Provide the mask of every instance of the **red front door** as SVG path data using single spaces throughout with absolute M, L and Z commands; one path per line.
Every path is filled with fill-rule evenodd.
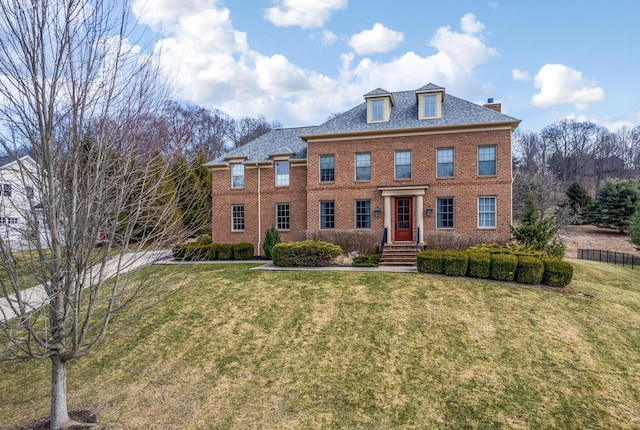
M 395 230 L 394 241 L 412 241 L 412 198 L 395 198 Z

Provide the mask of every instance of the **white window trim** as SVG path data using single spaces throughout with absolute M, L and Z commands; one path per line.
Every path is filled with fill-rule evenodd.
M 497 150 L 497 145 L 493 144 L 494 145 L 480 145 L 478 146 L 476 155 L 477 157 L 477 175 L 480 177 L 496 177 L 498 173 L 497 157 L 498 153 Z M 492 174 L 481 174 L 480 171 L 480 149 L 482 148 L 486 148 L 489 147 L 493 147 L 494 149 L 494 156 L 493 163 L 494 161 L 495 172 Z
M 436 214 L 436 229 L 439 230 L 446 230 L 450 231 L 455 230 L 456 223 L 455 221 L 456 213 L 455 202 L 455 198 L 452 196 L 442 196 L 436 198 L 436 206 L 435 210 Z M 453 227 L 439 227 L 438 224 L 438 218 L 439 208 L 438 201 L 441 199 L 450 199 L 452 200 L 453 218 Z
M 391 98 L 388 96 L 384 96 L 380 97 L 374 97 L 366 99 L 367 115 L 367 123 L 379 123 L 388 122 L 390 117 L 391 107 Z M 373 107 L 374 101 L 383 101 L 383 118 L 378 120 L 373 120 Z
M 245 180 L 246 169 L 243 163 L 231 163 L 230 167 L 231 173 L 231 188 L 236 189 L 240 189 L 244 188 Z M 234 183 L 234 174 L 233 170 L 235 166 L 240 166 L 242 169 L 243 186 L 235 186 Z
M 413 176 L 413 161 L 412 150 L 398 150 L 394 151 L 394 158 L 393 162 L 394 166 L 394 180 L 399 181 L 408 181 L 412 180 Z M 396 169 L 397 167 L 397 161 L 396 157 L 398 152 L 408 152 L 410 155 L 410 165 L 409 163 L 410 169 L 410 173 L 408 178 L 398 178 Z
M 319 182 L 323 184 L 331 183 L 335 183 L 336 169 L 336 165 L 335 154 L 321 154 L 319 157 Z M 322 178 L 322 158 L 325 157 L 333 157 L 333 176 L 334 176 L 333 180 L 329 181 L 323 181 Z
M 441 179 L 450 179 L 455 177 L 455 148 L 451 147 L 447 147 L 449 148 L 437 148 L 436 151 L 436 178 Z M 439 163 L 438 158 L 438 152 L 442 150 L 451 150 L 453 154 L 452 163 L 453 167 L 453 171 L 451 176 L 439 176 L 438 173 L 438 167 Z
M 234 232 L 243 232 L 245 231 L 244 227 L 243 229 L 237 229 L 235 228 L 234 217 L 234 208 L 237 207 L 242 207 L 243 217 L 243 223 L 246 229 L 246 216 L 245 205 L 243 204 L 232 204 L 230 209 L 231 211 L 230 218 L 231 216 L 231 231 Z
M 418 99 L 418 119 L 422 120 L 427 119 L 436 119 L 442 117 L 442 92 L 431 92 L 419 94 Z M 425 99 L 429 97 L 434 97 L 435 95 L 435 99 L 436 109 L 435 116 L 425 116 L 424 113 L 425 103 Z
M 354 202 L 354 228 L 357 230 L 371 230 L 373 222 L 372 217 L 372 211 L 371 207 L 372 207 L 371 199 L 356 199 Z M 368 215 L 369 219 L 369 227 L 359 227 L 357 226 L 358 222 L 358 210 L 357 206 L 358 202 L 369 202 L 369 211 Z
M 359 182 L 371 182 L 372 180 L 372 163 L 371 152 L 358 152 L 360 153 L 355 153 L 354 158 L 354 181 Z M 369 155 L 369 179 L 358 179 L 357 176 L 357 170 L 358 168 L 357 163 L 357 159 L 358 155 Z
M 275 187 L 280 188 L 285 187 L 289 187 L 291 182 L 291 164 L 290 160 L 280 160 L 274 162 L 274 168 L 275 172 L 274 173 Z M 278 170 L 277 168 L 279 163 L 288 163 L 287 183 L 285 184 L 278 184 Z
M 497 229 L 497 209 L 498 211 L 497 202 L 497 196 L 486 195 L 488 196 L 478 196 L 476 213 L 477 215 L 477 228 L 483 230 L 493 230 Z M 485 199 L 487 198 L 492 198 L 494 201 L 494 226 L 480 226 L 480 199 Z
M 291 204 L 288 202 L 280 202 L 275 204 L 275 220 L 276 230 L 281 231 L 290 231 L 291 229 Z M 288 218 L 287 222 L 289 226 L 289 228 L 279 228 L 279 220 L 278 207 L 282 205 L 287 205 L 288 207 L 288 213 L 287 218 Z

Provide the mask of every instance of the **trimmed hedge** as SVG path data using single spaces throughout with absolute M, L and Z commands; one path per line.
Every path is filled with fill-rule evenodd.
M 353 258 L 352 267 L 379 267 L 380 255 L 378 254 L 371 254 L 367 255 L 358 256 Z
M 232 244 L 220 244 L 219 246 L 218 244 L 218 249 L 217 258 L 220 260 L 232 260 L 233 258 L 233 251 L 234 245 Z
M 443 273 L 448 276 L 466 276 L 467 272 L 468 264 L 468 255 L 466 251 L 448 250 L 443 252 Z
M 506 281 L 510 282 L 514 280 L 518 263 L 518 259 L 515 255 L 498 253 L 491 255 L 491 278 L 500 281 Z
M 419 272 L 440 274 L 443 273 L 443 252 L 434 250 L 424 250 L 417 253 L 417 266 Z
M 209 249 L 210 245 L 202 245 L 195 243 L 187 243 L 189 244 L 178 245 L 173 247 L 172 252 L 173 257 L 177 260 L 192 261 L 203 261 L 208 259 Z
M 542 259 L 544 267 L 544 273 L 542 279 L 543 284 L 555 287 L 563 287 L 567 285 L 571 282 L 573 275 L 573 266 L 559 258 L 550 257 Z
M 274 246 L 272 250 L 272 259 L 274 265 L 282 267 L 315 267 L 330 266 L 333 259 L 343 253 L 341 246 L 319 241 L 306 240 L 301 242 L 295 242 L 279 243 Z
M 246 242 L 244 242 L 233 245 L 233 260 L 249 260 L 253 258 L 254 254 L 254 248 L 253 244 Z
M 518 263 L 516 271 L 516 282 L 526 284 L 540 284 L 542 280 L 544 271 L 544 266 L 541 260 L 537 257 L 523 255 L 518 257 Z
M 485 279 L 490 277 L 491 273 L 491 254 L 487 252 L 473 251 L 475 252 L 468 252 L 468 276 L 476 278 L 480 278 Z

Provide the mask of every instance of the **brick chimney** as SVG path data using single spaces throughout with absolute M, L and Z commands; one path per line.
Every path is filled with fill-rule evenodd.
M 501 103 L 494 103 L 494 99 L 493 98 L 489 98 L 486 105 L 485 103 L 483 106 L 483 107 L 491 109 L 499 113 L 501 113 Z

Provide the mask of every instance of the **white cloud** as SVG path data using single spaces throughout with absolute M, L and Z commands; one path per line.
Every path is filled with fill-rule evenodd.
M 134 10 L 142 10 L 145 1 L 148 14 L 140 19 L 155 28 L 160 37 L 156 47 L 164 74 L 176 83 L 179 97 L 210 108 L 217 108 L 236 118 L 263 115 L 269 120 L 277 120 L 288 126 L 320 124 L 330 113 L 347 110 L 363 100 L 362 95 L 377 87 L 383 87 L 391 91 L 414 89 L 430 82 L 445 86 L 453 94 L 478 89 L 474 74 L 475 68 L 498 54 L 495 49 L 487 46 L 479 39 L 479 35 L 453 30 L 448 27 L 439 28 L 428 43 L 439 51 L 432 55 L 422 56 L 415 52 L 407 52 L 394 59 L 376 62 L 369 58 L 361 58 L 357 61 L 354 53 L 341 55 L 338 75 L 329 77 L 313 70 L 304 69 L 293 63 L 284 55 L 264 55 L 249 46 L 247 34 L 233 28 L 230 10 L 211 0 L 134 0 Z M 336 36 L 327 31 L 324 38 L 329 42 Z
M 461 26 L 462 30 L 466 33 L 473 34 L 483 31 L 485 27 L 484 24 L 477 20 L 476 16 L 471 13 L 466 13 L 461 19 Z
M 333 44 L 338 40 L 338 36 L 334 33 L 331 31 L 326 29 L 322 31 L 321 36 L 321 41 L 323 45 L 328 46 L 332 45 Z
M 363 31 L 352 36 L 347 44 L 359 55 L 380 52 L 387 52 L 397 47 L 404 39 L 404 35 L 400 32 L 392 30 L 379 23 L 375 23 L 371 29 Z
M 315 28 L 322 27 L 324 23 L 331 15 L 335 11 L 346 8 L 347 4 L 347 0 L 276 0 L 276 6 L 266 9 L 265 14 L 265 18 L 273 24 L 281 27 L 294 26 L 298 26 L 302 28 Z
M 531 100 L 532 104 L 537 107 L 545 108 L 557 105 L 568 104 L 574 104 L 577 110 L 585 110 L 590 103 L 604 100 L 605 96 L 604 90 L 591 81 L 583 77 L 582 72 L 561 64 L 545 64 L 536 75 L 534 81 L 535 86 L 540 89 L 540 92 L 534 95 Z
M 517 69 L 513 69 L 512 72 L 512 79 L 518 81 L 523 81 L 523 82 L 532 80 L 530 74 L 526 71 L 521 70 Z

